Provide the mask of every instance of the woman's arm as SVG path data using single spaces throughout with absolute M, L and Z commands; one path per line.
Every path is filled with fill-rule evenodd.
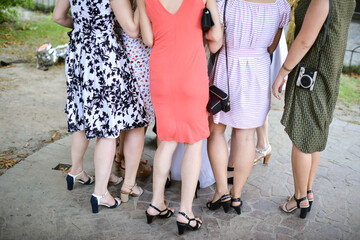
M 205 35 L 205 39 L 207 40 L 208 44 L 209 50 L 213 53 L 217 52 L 221 47 L 223 43 L 223 26 L 220 24 L 219 15 L 218 9 L 216 4 L 216 0 L 205 0 L 206 7 L 209 9 L 211 14 L 214 25 Z
M 267 48 L 269 54 L 272 54 L 276 49 L 280 40 L 282 32 L 283 29 L 281 28 L 279 28 L 274 38 L 272 43 L 268 48 L 268 50 Z
M 147 15 L 146 9 L 146 5 L 145 0 L 137 0 L 137 5 L 139 10 L 140 20 L 140 25 L 142 38 L 144 42 L 147 46 L 152 47 L 154 43 L 154 38 L 152 29 L 152 25 Z
M 282 89 L 282 85 L 284 84 L 284 79 L 289 73 L 301 60 L 306 54 L 312 46 L 317 38 L 320 31 L 328 15 L 329 11 L 329 0 L 312 0 L 309 6 L 307 11 L 300 31 L 290 48 L 288 55 L 272 87 L 272 91 L 274 96 L 278 99 L 280 99 L 278 93 L 281 93 Z
M 130 1 L 128 0 L 110 0 L 111 7 L 115 15 L 117 20 L 122 28 L 129 37 L 135 38 L 139 37 L 139 14 L 137 10 L 136 9 L 134 14 L 132 8 Z
M 70 28 L 73 28 L 73 21 L 72 17 L 68 14 L 69 8 L 70 10 L 70 5 L 69 0 L 58 0 L 55 6 L 53 13 L 53 22 L 54 22 L 62 26 Z

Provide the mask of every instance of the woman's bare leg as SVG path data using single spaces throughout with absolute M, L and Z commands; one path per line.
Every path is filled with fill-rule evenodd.
M 126 160 L 125 163 L 125 174 L 124 185 L 129 186 L 134 186 L 136 181 L 136 177 L 137 171 L 139 166 L 142 153 L 144 144 L 144 128 L 138 128 L 129 130 L 125 131 L 124 144 L 124 155 Z M 134 188 L 134 193 L 138 194 L 139 193 Z M 125 188 L 124 191 L 128 191 Z
M 182 183 L 181 188 L 181 198 L 180 207 L 179 211 L 187 214 L 191 218 L 195 217 L 192 211 L 192 205 L 197 184 L 199 177 L 201 165 L 201 156 L 202 140 L 192 144 L 184 144 L 184 155 L 181 168 L 181 179 Z M 185 217 L 179 214 L 177 217 L 178 221 L 187 223 L 189 221 Z M 196 225 L 195 221 L 193 224 Z
M 79 132 L 74 132 L 72 135 L 71 156 L 72 162 L 72 166 L 69 173 L 73 175 L 79 174 L 83 169 L 83 159 L 88 146 L 89 142 L 85 135 L 85 131 L 77 131 Z M 77 179 L 80 179 L 85 182 L 89 179 L 87 175 L 86 174 L 82 174 L 77 177 Z
M 231 194 L 233 198 L 237 198 L 241 197 L 242 190 L 250 173 L 252 168 L 255 155 L 255 148 L 254 139 L 255 129 L 234 129 L 234 138 L 232 138 L 230 158 L 233 158 L 235 170 L 234 168 L 234 182 L 233 186 L 231 190 Z M 234 206 L 241 204 L 239 203 L 234 203 Z
M 216 191 L 213 198 L 213 202 L 217 201 L 222 195 L 229 193 L 227 183 L 227 176 L 228 154 L 227 145 L 224 133 L 226 129 L 226 126 L 222 124 L 214 124 L 212 115 L 209 118 L 210 131 L 210 135 L 207 143 L 207 147 L 209 158 L 214 175 L 216 182 Z
M 106 138 L 98 138 L 96 141 L 94 156 L 95 174 L 96 178 L 94 192 L 95 195 L 102 196 L 107 192 L 107 187 L 109 179 L 111 173 L 112 165 L 115 153 L 116 139 Z M 104 198 L 100 199 L 101 203 L 106 203 L 110 205 L 114 205 L 115 201 L 111 195 L 107 194 Z
M 159 209 L 162 210 L 166 209 L 164 195 L 166 179 L 170 170 L 172 159 L 174 153 L 178 143 L 174 141 L 165 141 L 161 140 L 159 145 L 157 149 L 154 157 L 153 168 L 153 194 L 151 203 Z M 160 213 L 154 209 L 150 207 L 146 211 L 151 215 L 156 215 Z

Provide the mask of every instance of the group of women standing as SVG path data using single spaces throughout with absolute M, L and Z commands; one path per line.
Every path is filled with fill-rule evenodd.
M 192 203 L 200 173 L 202 140 L 208 138 L 208 154 L 216 182 L 216 191 L 212 200 L 206 205 L 211 211 L 223 207 L 226 213 L 231 206 L 240 215 L 242 203 L 241 196 L 242 189 L 250 173 L 255 157 L 254 130 L 265 123 L 270 107 L 271 88 L 277 98 L 285 77 L 290 73 L 285 96 L 285 110 L 282 122 L 293 143 L 292 161 L 294 172 L 295 194 L 280 206 L 287 213 L 299 208 L 308 210 L 313 199 L 312 186 L 320 156 L 320 151 L 324 150 L 329 126 L 338 90 L 338 85 L 346 43 L 347 31 L 355 4 L 353 0 L 300 0 L 295 15 L 297 35 L 286 60 L 273 86 L 270 81 L 270 45 L 277 44 L 276 35 L 289 23 L 291 12 L 289 3 L 285 0 L 139 0 L 135 1 L 123 0 L 58 0 L 53 15 L 54 21 L 71 29 L 68 57 L 66 61 L 68 130 L 72 133 L 72 168 L 67 177 L 68 189 L 72 189 L 75 182 L 90 184 L 95 180 L 83 171 L 82 165 L 83 157 L 90 139 L 97 138 L 94 156 L 96 181 L 91 201 L 93 212 L 97 213 L 99 204 L 113 209 L 122 202 L 128 201 L 129 195 L 140 196 L 143 191 L 135 182 L 144 141 L 144 130 L 156 116 L 158 138 L 160 142 L 154 157 L 153 170 L 153 197 L 146 212 L 147 222 L 151 223 L 156 217 L 167 218 L 174 214 L 174 210 L 167 207 L 164 192 L 173 154 L 179 142 L 184 143 L 184 153 L 181 166 L 181 199 L 179 213 L 176 219 L 180 235 L 186 230 L 198 230 L 203 222 L 192 213 Z M 207 72 L 204 40 L 212 53 L 218 52 L 216 70 L 212 72 L 214 84 L 225 92 L 229 89 L 231 111 L 211 115 L 206 110 L 209 94 L 209 79 Z M 313 92 L 295 86 L 300 61 L 308 67 L 314 67 L 327 15 L 331 16 L 326 44 L 321 50 L 326 62 L 320 65 L 317 81 Z M 111 171 L 115 153 L 116 140 L 123 133 L 123 150 L 125 161 L 125 178 L 121 190 L 121 199 L 112 197 L 107 190 L 107 184 L 122 182 Z M 227 166 L 229 157 L 224 132 L 227 126 L 233 127 L 230 158 L 234 164 L 234 184 L 229 193 L 227 183 Z M 200 23 L 204 7 L 210 10 L 214 24 L 207 33 L 203 33 Z M 117 21 L 123 34 L 117 35 L 114 29 Z M 146 60 L 150 52 L 152 46 L 149 65 Z M 226 71 L 229 76 L 229 86 L 227 86 Z M 138 38 L 140 29 L 143 42 Z M 228 50 L 223 47 L 225 38 Z M 71 16 L 67 14 L 71 8 Z

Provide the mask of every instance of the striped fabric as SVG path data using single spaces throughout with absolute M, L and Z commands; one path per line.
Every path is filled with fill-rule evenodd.
M 266 116 L 270 108 L 271 85 L 270 78 L 270 57 L 267 51 L 267 47 L 271 45 L 278 28 L 282 28 L 288 24 L 290 19 L 290 7 L 286 0 L 277 0 L 273 3 L 255 3 L 239 0 L 227 0 L 226 18 L 229 68 L 230 84 L 230 99 L 231 109 L 228 113 L 220 112 L 214 116 L 214 122 L 224 124 L 234 128 L 243 129 L 255 128 L 264 124 Z M 216 69 L 214 84 L 227 93 L 227 83 L 224 46 L 220 52 Z M 225 0 L 218 0 L 217 3 L 219 9 L 221 22 L 223 18 L 223 9 Z

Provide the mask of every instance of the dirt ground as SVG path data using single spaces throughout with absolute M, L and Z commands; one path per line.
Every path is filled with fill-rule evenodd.
M 48 71 L 45 71 L 36 69 L 35 63 L 27 63 L 23 64 L 16 64 L 10 67 L 4 68 L 0 68 L 0 100 L 1 104 L 0 111 L 0 154 L 6 154 L 16 161 L 21 161 L 45 145 L 61 137 L 67 135 L 66 120 L 66 114 L 63 112 L 66 101 L 66 86 L 64 70 L 64 64 L 50 67 Z M 351 122 L 360 123 L 360 106 L 349 108 L 342 104 L 338 104 L 335 113 L 335 118 Z M 283 101 L 279 101 L 274 98 L 272 100 L 272 110 L 281 111 L 283 107 Z M 4 172 L 5 168 L 0 171 Z

